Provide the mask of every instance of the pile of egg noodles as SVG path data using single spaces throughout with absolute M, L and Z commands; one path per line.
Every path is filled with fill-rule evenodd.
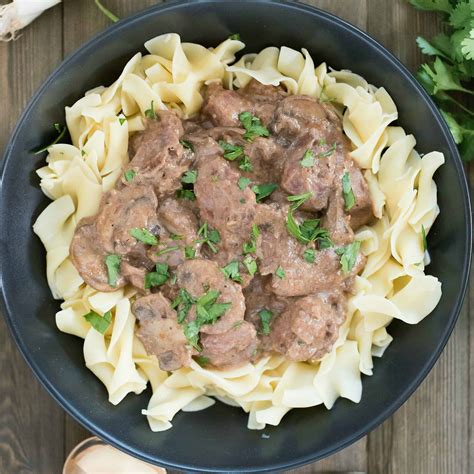
M 201 410 L 215 403 L 215 399 L 243 409 L 248 415 L 248 429 L 263 429 L 267 424 L 276 426 L 290 409 L 323 405 L 329 410 L 340 396 L 359 403 L 362 393 L 361 374 L 372 375 L 374 357 L 381 357 L 392 340 L 386 328 L 394 318 L 416 325 L 435 308 L 441 296 L 441 285 L 437 278 L 423 273 L 430 258 L 424 247 L 423 233 L 429 231 L 439 212 L 434 173 L 444 162 L 443 154 L 435 151 L 421 157 L 415 150 L 416 140 L 400 127 L 391 125 L 398 117 L 396 105 L 384 88 L 377 88 L 353 72 L 329 70 L 325 62 L 315 67 L 313 59 L 305 48 L 301 52 L 285 47 L 269 47 L 256 54 L 245 54 L 236 62 L 235 54 L 246 46 L 240 40 L 228 39 L 213 49 L 182 41 L 179 36 L 171 33 L 156 37 L 144 44 L 149 54 L 136 53 L 125 66 L 120 76 L 111 86 L 94 88 L 64 112 L 73 144 L 55 144 L 48 149 L 47 165 L 38 170 L 41 189 L 52 201 L 37 219 L 34 229 L 47 250 L 47 279 L 54 298 L 64 300 L 55 318 L 59 330 L 82 338 L 85 364 L 101 381 L 107 389 L 109 401 L 115 406 L 131 392 L 140 394 L 150 382 L 153 395 L 143 410 L 153 431 L 169 430 L 173 417 L 180 411 Z M 282 85 L 290 94 L 302 94 L 332 102 L 343 118 L 343 129 L 352 144 L 351 156 L 364 171 L 374 204 L 376 224 L 362 227 L 355 234 L 368 261 L 362 273 L 356 277 L 355 294 L 349 300 L 347 316 L 332 351 L 316 363 L 293 362 L 275 354 L 232 370 L 205 369 L 193 361 L 191 366 L 170 373 L 160 370 L 156 357 L 148 355 L 135 333 L 136 322 L 129 303 L 137 291 L 127 286 L 111 293 L 99 292 L 85 284 L 69 258 L 69 245 L 79 219 L 97 213 L 102 195 L 112 189 L 129 159 L 128 152 L 129 135 L 145 128 L 145 112 L 153 102 L 155 109 L 174 109 L 185 119 L 198 112 L 203 102 L 203 85 L 219 80 L 228 88 L 242 88 L 253 78 L 263 84 Z M 83 316 L 92 310 L 100 314 L 111 311 L 112 321 L 104 335 L 94 329 Z

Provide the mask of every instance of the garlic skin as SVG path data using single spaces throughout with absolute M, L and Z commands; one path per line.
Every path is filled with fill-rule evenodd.
M 7 41 L 14 40 L 17 36 L 19 31 L 30 23 L 46 10 L 61 2 L 61 0 L 14 0 L 11 3 L 0 6 L 0 41 Z

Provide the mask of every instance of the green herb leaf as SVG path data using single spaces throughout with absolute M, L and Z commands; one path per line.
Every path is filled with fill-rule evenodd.
M 239 272 L 239 265 L 238 261 L 232 261 L 224 267 L 221 270 L 227 278 L 228 278 L 236 282 L 241 283 L 242 279 Z
M 193 201 L 197 200 L 196 199 L 196 197 L 194 191 L 187 189 L 181 189 L 177 191 L 176 190 L 176 194 L 177 198 L 182 199 Z
M 278 185 L 273 183 L 266 183 L 268 184 L 255 185 L 251 187 L 252 191 L 256 194 L 256 199 L 258 203 L 271 194 L 278 188 Z
M 121 256 L 114 254 L 109 254 L 104 259 L 108 274 L 108 284 L 112 287 L 116 287 L 117 281 L 119 277 L 120 273 Z
M 145 279 L 145 289 L 149 289 L 152 287 L 159 286 L 165 283 L 170 277 L 168 269 L 168 265 L 164 263 L 156 263 L 156 271 L 146 274 Z
M 231 144 L 220 139 L 219 144 L 224 151 L 224 158 L 230 161 L 234 161 L 236 159 L 240 157 L 244 154 L 244 150 L 242 146 L 234 145 Z
M 273 312 L 267 309 L 264 309 L 258 312 L 261 322 L 261 333 L 264 335 L 269 335 L 270 333 L 270 321 L 272 320 L 273 316 Z
M 189 321 L 184 328 L 184 334 L 191 346 L 192 346 L 201 353 L 202 349 L 199 343 L 199 332 L 201 326 L 197 320 Z
M 306 262 L 310 263 L 314 263 L 315 261 L 316 255 L 316 251 L 313 249 L 306 249 L 303 255 Z
M 258 268 L 255 259 L 254 259 L 249 255 L 248 255 L 244 258 L 243 262 L 248 272 L 253 277 L 256 273 Z
M 318 158 L 322 158 L 331 156 L 336 150 L 337 146 L 337 145 L 335 142 L 331 147 L 323 152 L 318 153 Z
M 243 251 L 244 255 L 251 253 L 255 253 L 256 251 L 256 246 L 257 240 L 260 234 L 260 230 L 256 224 L 252 224 L 252 232 L 251 236 L 250 241 L 244 243 L 243 246 Z
M 300 162 L 301 167 L 306 168 L 311 168 L 313 165 L 314 167 L 315 159 L 314 155 L 311 149 L 307 149 L 304 154 L 302 159 Z
M 287 200 L 293 203 L 292 206 L 295 209 L 302 205 L 305 202 L 309 199 L 311 199 L 313 196 L 312 192 L 308 192 L 298 195 L 291 195 L 287 197 Z
M 345 211 L 347 211 L 351 209 L 356 203 L 355 195 L 354 195 L 351 184 L 349 172 L 345 172 L 342 178 L 342 184 L 343 194 L 345 206 Z
M 338 248 L 334 251 L 341 257 L 340 262 L 343 273 L 349 273 L 353 268 L 356 262 L 358 254 L 360 249 L 361 243 L 360 241 L 355 241 L 350 244 L 343 247 Z
M 233 34 L 228 37 L 229 40 L 232 40 L 241 41 L 241 38 L 239 33 L 235 33 L 237 34 Z
M 118 116 L 120 125 L 122 125 L 128 120 L 124 117 L 119 117 Z
M 95 3 L 96 5 L 102 13 L 114 23 L 119 21 L 119 17 L 118 17 L 105 7 L 102 4 L 100 0 L 95 0 Z
M 428 249 L 426 233 L 425 227 L 422 224 L 421 228 L 422 232 L 422 237 L 423 249 L 425 253 Z
M 169 238 L 174 241 L 176 241 L 183 240 L 183 236 L 182 235 L 171 233 L 173 234 L 170 234 Z
M 179 324 L 182 324 L 186 318 L 192 306 L 196 301 L 186 290 L 181 288 L 178 293 L 178 296 L 173 301 L 171 305 L 172 308 L 177 310 L 177 320 Z
M 202 367 L 203 367 L 207 365 L 210 363 L 210 359 L 208 357 L 204 356 L 194 356 L 194 360 Z
M 111 323 L 112 317 L 111 311 L 108 311 L 102 316 L 92 310 L 83 316 L 91 325 L 95 330 L 102 334 L 104 334 Z
M 249 112 L 243 112 L 239 114 L 239 119 L 246 131 L 243 137 L 246 140 L 251 142 L 255 138 L 259 136 L 264 137 L 268 137 L 270 134 L 267 128 L 263 126 L 261 120 Z
M 207 222 L 204 222 L 199 229 L 197 235 L 203 238 L 197 240 L 198 243 L 207 244 L 213 253 L 217 253 L 217 249 L 214 244 L 218 244 L 221 240 L 219 232 L 215 229 L 210 229 Z
M 449 0 L 409 0 L 412 5 L 421 10 L 435 11 L 439 11 L 447 13 L 451 13 L 452 7 Z
M 135 177 L 137 173 L 136 172 L 136 171 L 132 169 L 128 169 L 128 170 L 124 172 L 124 178 L 127 182 L 131 182 Z
M 152 99 L 151 103 L 150 108 L 145 111 L 145 116 L 150 119 L 154 119 L 154 121 L 157 117 L 154 106 L 154 102 Z
M 184 251 L 185 259 L 194 259 L 196 255 L 196 251 L 193 247 L 187 246 L 185 246 Z
M 240 177 L 238 181 L 238 186 L 240 190 L 243 190 L 250 184 L 251 180 L 245 177 Z
M 198 173 L 197 170 L 190 170 L 185 172 L 181 179 L 181 182 L 184 183 L 188 184 L 192 184 L 196 183 Z
M 148 245 L 158 245 L 158 238 L 145 228 L 132 228 L 129 232 L 131 236 L 140 241 Z
M 283 279 L 284 278 L 286 274 L 284 270 L 280 265 L 275 272 L 275 275 L 281 279 Z
M 179 143 L 186 149 L 191 150 L 189 151 L 194 151 L 194 148 L 192 143 L 186 140 L 179 140 Z
M 240 162 L 239 165 L 239 169 L 240 169 L 246 172 L 250 172 L 253 171 L 253 166 L 248 156 L 246 155 L 244 155 L 244 156 Z
M 60 123 L 55 123 L 54 125 L 54 129 L 58 132 L 58 136 L 54 139 L 55 140 L 48 145 L 47 145 L 39 149 L 34 151 L 33 154 L 37 155 L 48 150 L 50 147 L 56 144 L 62 139 L 66 132 L 66 127 L 59 124 Z
M 157 256 L 160 256 L 173 251 L 178 250 L 179 250 L 179 247 L 177 246 L 170 246 L 172 247 L 168 247 L 157 252 L 156 253 Z

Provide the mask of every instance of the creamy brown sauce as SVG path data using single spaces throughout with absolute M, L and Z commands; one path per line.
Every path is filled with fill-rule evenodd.
M 115 189 L 104 195 L 98 214 L 82 220 L 77 227 L 71 246 L 71 259 L 86 283 L 101 291 L 113 291 L 130 283 L 140 291 L 131 308 L 138 321 L 137 334 L 150 354 L 156 354 L 163 370 L 175 370 L 190 363 L 191 357 L 198 356 L 200 363 L 220 367 L 238 366 L 268 353 L 279 353 L 294 361 L 315 361 L 331 350 L 345 319 L 347 298 L 352 291 L 355 275 L 364 267 L 364 259 L 354 246 L 354 231 L 372 219 L 372 205 L 367 185 L 359 168 L 349 155 L 350 145 L 342 130 L 342 121 L 332 106 L 305 96 L 289 96 L 282 89 L 253 82 L 240 91 L 229 91 L 214 83 L 208 87 L 206 100 L 198 117 L 183 122 L 170 111 L 157 112 L 157 119 L 148 119 L 147 129 L 131 137 L 129 163 Z M 299 235 L 289 231 L 288 217 L 293 216 Z M 305 196 L 298 200 L 287 200 L 295 195 Z

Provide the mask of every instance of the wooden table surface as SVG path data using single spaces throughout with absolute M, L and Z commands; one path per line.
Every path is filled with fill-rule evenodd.
M 472 284 L 458 323 L 445 350 L 432 372 L 408 402 L 380 427 L 352 446 L 326 459 L 292 472 L 305 473 L 353 471 L 357 472 L 407 474 L 474 473 L 474 324 L 470 325 L 468 308 L 474 292 Z M 57 405 L 36 380 L 17 350 L 2 318 L 0 318 L 0 474 L 28 473 L 49 474 L 60 473 L 65 458 L 70 450 L 90 434 L 72 419 Z M 0 123 L 0 154 L 4 150 L 9 136 L 23 108 L 34 92 L 61 61 L 89 38 L 109 25 L 109 20 L 97 11 L 92 0 L 65 0 L 62 4 L 48 11 L 23 32 L 20 38 L 14 42 L 0 44 L 0 100 L 2 116 Z M 416 11 L 403 0 L 313 0 L 305 2 L 334 13 L 366 31 L 393 52 L 412 71 L 416 70 L 422 59 L 415 43 L 416 35 L 430 38 L 443 27 L 435 14 Z M 102 0 L 108 7 L 121 18 L 156 3 L 156 0 Z M 470 166 L 470 179 L 474 183 L 474 166 Z

